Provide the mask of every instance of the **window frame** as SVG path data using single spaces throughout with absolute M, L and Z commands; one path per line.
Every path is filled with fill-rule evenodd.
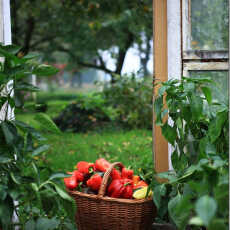
M 191 34 L 191 0 L 153 0 L 153 13 L 154 61 L 154 79 L 157 79 L 161 81 L 166 81 L 172 78 L 180 79 L 182 75 L 189 77 L 189 71 L 219 71 L 217 70 L 224 71 L 229 70 L 229 50 L 217 50 L 213 51 L 203 50 L 186 50 L 189 40 L 188 34 Z M 155 168 L 156 172 L 161 172 L 173 169 L 171 163 L 171 156 L 173 149 L 171 145 L 166 141 L 161 132 L 160 128 L 153 124 L 153 151 Z M 153 100 L 157 94 L 157 88 L 154 88 L 154 93 Z M 153 114 L 153 123 L 155 119 Z M 230 31 L 230 24 L 228 29 Z M 230 80 L 229 82 L 229 89 L 230 87 Z
M 189 76 L 188 72 L 194 70 L 205 70 L 209 71 L 228 70 L 229 68 L 228 59 L 229 61 L 229 54 L 228 50 L 193 50 L 190 48 L 191 28 L 192 27 L 191 22 L 191 0 L 183 0 L 181 1 L 182 7 L 181 19 L 182 23 L 182 42 L 183 46 L 182 55 L 182 65 L 183 75 L 185 76 Z

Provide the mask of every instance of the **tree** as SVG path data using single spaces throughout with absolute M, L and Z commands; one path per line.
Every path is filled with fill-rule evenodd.
M 115 5 L 106 0 L 64 0 L 31 1 L 27 0 L 24 1 L 12 1 L 12 18 L 13 42 L 22 46 L 21 52 L 26 53 L 29 51 L 37 51 L 42 53 L 45 60 L 54 62 L 59 60 L 59 56 L 64 53 L 67 60 L 70 66 L 76 68 L 86 67 L 101 70 L 112 75 L 112 82 L 114 82 L 113 74 L 121 74 L 127 50 L 135 44 L 143 44 L 143 37 L 152 37 L 152 1 L 148 0 L 126 0 L 128 1 L 118 0 Z M 110 69 L 103 58 L 103 52 L 108 51 L 110 56 L 115 62 L 115 69 Z

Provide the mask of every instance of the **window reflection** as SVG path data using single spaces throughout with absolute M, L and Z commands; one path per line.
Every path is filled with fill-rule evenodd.
M 190 48 L 194 50 L 223 50 L 228 49 L 228 0 L 191 0 L 191 39 Z
M 229 81 L 228 75 L 228 71 L 189 71 L 189 76 L 195 78 L 208 78 L 214 81 L 215 83 L 214 87 L 213 88 L 213 96 L 212 94 L 213 99 L 217 99 L 218 101 L 225 102 L 228 97 L 229 90 L 228 87 L 228 79 Z

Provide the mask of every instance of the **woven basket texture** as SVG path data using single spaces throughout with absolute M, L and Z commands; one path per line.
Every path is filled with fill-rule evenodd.
M 106 188 L 108 183 L 110 174 L 112 170 L 115 166 L 124 167 L 120 162 L 117 162 L 112 164 L 110 168 L 105 172 L 103 179 L 98 195 L 90 194 L 83 193 L 78 191 L 68 191 L 73 198 L 75 199 L 77 207 L 76 218 L 76 223 L 79 230 L 148 230 L 150 229 L 156 215 L 156 208 L 153 202 L 152 198 L 149 198 L 137 200 L 116 198 L 112 198 L 105 195 Z

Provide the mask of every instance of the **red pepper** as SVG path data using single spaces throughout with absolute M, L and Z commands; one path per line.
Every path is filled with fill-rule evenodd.
M 110 185 L 109 184 L 108 191 L 108 195 L 115 198 L 125 198 L 129 199 L 132 198 L 133 190 L 133 184 L 132 180 L 126 179 L 114 179 Z
M 76 167 L 78 170 L 80 172 L 84 174 L 87 174 L 93 172 L 94 168 L 94 164 L 93 163 L 89 163 L 84 161 L 81 161 L 77 163 Z
M 113 169 L 111 173 L 112 180 L 119 179 L 121 179 L 121 174 L 117 169 Z
M 142 187 L 148 186 L 148 184 L 144 181 L 142 180 L 136 183 L 138 184 L 134 184 L 133 190 L 134 189 L 136 189 Z
M 123 192 L 122 197 L 127 199 L 131 199 L 133 194 L 133 181 L 130 179 L 123 179 L 124 183 L 125 189 Z
M 67 172 L 67 174 L 69 174 L 75 177 L 76 177 L 77 181 L 80 182 L 78 181 L 83 182 L 84 180 L 84 174 L 78 171 L 79 170 L 75 170 L 72 172 Z
M 123 193 L 122 197 L 128 199 L 132 199 L 133 191 L 133 186 L 132 185 L 129 185 L 125 186 L 125 189 Z
M 116 198 L 120 198 L 125 188 L 124 185 L 123 181 L 120 179 L 116 179 L 112 181 L 108 188 L 108 195 L 111 197 Z
M 89 187 L 93 190 L 98 191 L 101 185 L 102 181 L 102 177 L 98 174 L 93 174 L 95 175 L 91 176 L 89 180 L 87 180 L 87 183 L 86 181 L 88 187 Z
M 131 179 L 133 178 L 133 174 L 134 174 L 133 170 L 125 168 L 122 168 L 122 174 L 121 172 L 122 178 L 126 178 Z
M 104 172 L 108 170 L 111 165 L 108 161 L 103 158 L 100 158 L 96 160 L 95 165 L 96 170 Z
M 83 182 L 84 178 L 84 174 L 78 171 L 79 170 L 74 170 L 73 175 L 74 176 L 75 176 L 78 182 Z
M 78 185 L 77 180 L 75 176 L 71 176 L 71 177 L 64 178 L 64 182 L 66 187 L 69 189 L 71 189 L 71 190 L 76 188 Z

